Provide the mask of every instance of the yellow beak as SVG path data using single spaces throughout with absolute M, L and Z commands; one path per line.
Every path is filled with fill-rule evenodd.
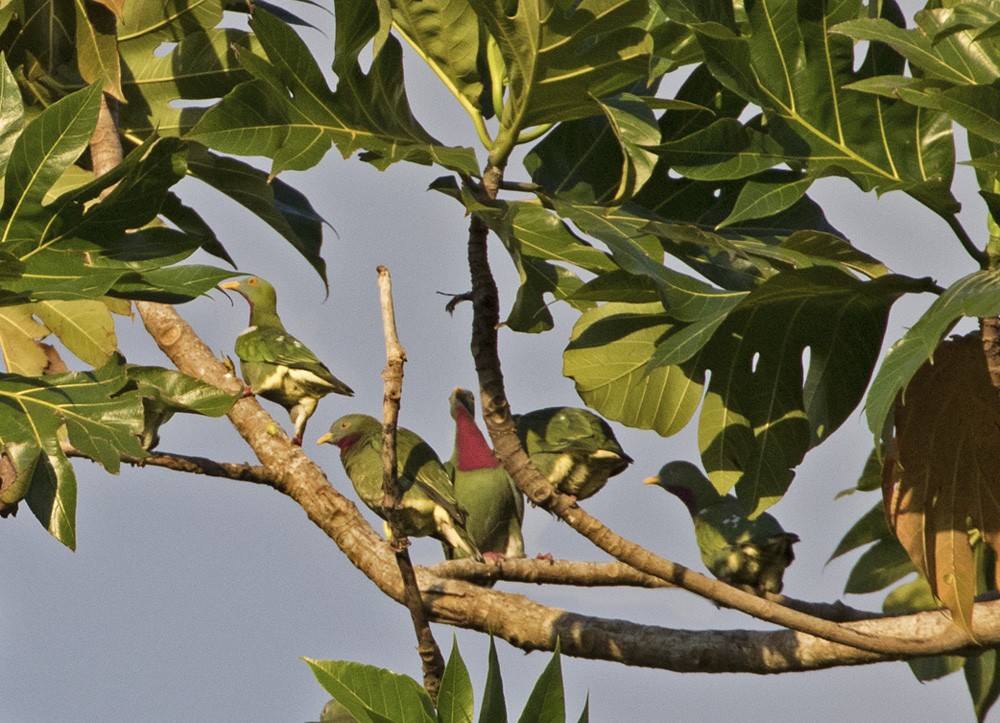
M 660 478 L 657 476 L 652 476 L 643 480 L 643 484 L 648 485 L 654 485 L 660 483 Z
M 317 445 L 321 445 L 328 442 L 332 439 L 333 435 L 332 433 L 328 433 L 320 437 L 317 441 Z
M 229 281 L 219 285 L 219 288 L 229 290 L 234 290 L 239 288 L 239 282 L 233 281 Z

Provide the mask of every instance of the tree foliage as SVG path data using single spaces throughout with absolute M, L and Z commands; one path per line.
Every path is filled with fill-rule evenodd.
M 219 190 L 273 228 L 326 280 L 321 220 L 305 196 L 277 176 L 314 167 L 332 147 L 382 170 L 402 161 L 435 168 L 432 188 L 454 199 L 471 218 L 470 251 L 488 231 L 506 248 L 521 283 L 502 323 L 520 333 L 551 330 L 550 299 L 579 312 L 562 365 L 586 405 L 612 420 L 668 437 L 697 419 L 700 460 L 719 493 L 734 492 L 752 517 L 782 499 L 803 459 L 864 405 L 875 448 L 860 489 L 882 489 L 883 499 L 849 531 L 834 556 L 868 545 L 846 584 L 848 593 L 883 589 L 915 570 L 922 576 L 888 593 L 886 612 L 946 607 L 959 631 L 937 649 L 894 638 L 864 652 L 915 658 L 940 651 L 969 656 L 914 664 L 922 678 L 963 666 L 980 719 L 997 697 L 996 653 L 975 648 L 1000 634 L 976 628 L 977 594 L 996 589 L 993 560 L 1000 547 L 993 448 L 1000 383 L 997 215 L 1000 211 L 1000 14 L 990 1 L 930 2 L 910 20 L 895 3 L 683 0 L 336 0 L 333 58 L 314 55 L 302 39 L 295 5 L 235 1 L 11 0 L 0 9 L 0 166 L 0 345 L 4 355 L 0 515 L 12 514 L 22 499 L 55 538 L 75 547 L 76 480 L 67 455 L 87 457 L 111 472 L 155 448 L 158 428 L 178 412 L 219 416 L 233 410 L 238 392 L 178 371 L 128 364 L 118 346 L 112 316 L 153 301 L 182 305 L 237 272 L 187 261 L 199 249 L 230 265 L 230 256 L 198 210 L 181 202 L 173 187 L 185 177 Z M 970 262 L 969 274 L 948 287 L 895 273 L 832 226 L 809 190 L 834 175 L 867 192 L 902 192 L 944 219 Z M 602 534 L 516 461 L 517 447 L 491 345 L 474 343 L 486 416 L 498 455 L 530 498 L 598 538 Z M 403 52 L 419 55 L 454 98 L 453 116 L 473 124 L 481 149 L 434 138 L 410 110 Z M 732 594 L 697 578 L 604 536 L 599 544 L 633 569 L 720 600 Z M 738 609 L 846 645 L 861 644 L 838 620 L 792 618 L 780 601 L 734 597 Z M 975 168 L 989 237 L 976 240 L 961 226 L 951 185 L 958 157 Z M 880 358 L 890 311 L 899 299 L 914 295 L 927 305 L 922 317 Z M 488 272 L 470 252 L 478 341 L 490 341 Z M 944 341 L 962 318 L 982 319 L 981 334 Z M 108 119 L 122 158 L 106 161 Z M 268 173 L 240 157 L 267 157 Z M 222 21 L 241 13 L 249 24 Z

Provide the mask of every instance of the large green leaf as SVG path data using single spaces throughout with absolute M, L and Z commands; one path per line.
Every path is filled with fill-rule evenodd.
M 321 255 L 322 231 L 323 220 L 304 196 L 279 178 L 269 179 L 267 174 L 241 161 L 212 153 L 199 144 L 191 143 L 188 166 L 188 171 L 195 177 L 224 193 L 272 227 L 304 257 L 326 283 L 326 265 Z
M 253 27 L 266 52 L 268 62 L 242 51 L 240 59 L 256 79 L 239 85 L 203 116 L 188 136 L 215 149 L 238 155 L 263 155 L 273 159 L 272 174 L 285 169 L 306 169 L 318 163 L 333 141 L 345 158 L 361 149 L 363 159 L 382 169 L 401 159 L 424 164 L 435 163 L 466 174 L 477 174 L 478 163 L 472 149 L 442 146 L 420 126 L 411 113 L 405 93 L 400 45 L 393 37 L 386 40 L 366 76 L 357 62 L 340 66 L 337 92 L 330 91 L 311 53 L 296 33 L 281 21 L 258 9 L 254 12 Z
M 433 723 L 435 719 L 434 710 L 427 692 L 410 677 L 372 666 L 347 661 L 319 660 L 304 658 L 319 682 L 333 697 L 361 722 L 384 723 Z
M 437 717 L 438 723 L 472 723 L 474 711 L 474 699 L 470 675 L 458 649 L 457 640 L 453 635 L 452 647 L 439 690 L 437 705 Z
M 554 653 L 536 683 L 525 705 L 523 712 L 519 719 L 519 723 L 560 723 L 565 720 L 565 703 L 564 690 L 561 669 L 560 646 L 558 640 Z
M 26 236 L 31 237 L 25 227 L 44 223 L 47 215 L 42 209 L 41 203 L 48 189 L 69 165 L 76 161 L 88 143 L 96 124 L 101 92 L 100 86 L 93 85 L 65 97 L 46 109 L 32 122 L 28 124 L 13 144 L 4 179 L 4 201 L 0 211 L 0 244 Z
M 507 711 L 501 672 L 494 639 L 491 634 L 488 658 L 488 666 L 481 707 L 479 723 L 507 723 Z
M 0 306 L 0 352 L 7 372 L 29 376 L 41 374 L 48 364 L 48 358 L 39 341 L 49 334 L 50 330 L 35 319 L 32 313 L 33 305 L 20 305 Z
M 697 408 L 702 395 L 702 381 L 692 372 L 691 365 L 659 365 L 650 371 L 649 363 L 659 340 L 675 330 L 676 325 L 664 312 L 662 304 L 635 304 L 609 303 L 583 313 L 574 327 L 569 344 L 563 354 L 563 373 L 574 380 L 577 391 L 585 402 L 605 416 L 631 426 L 655 430 L 663 436 L 674 434 L 685 426 Z
M 483 112 L 489 109 L 489 94 L 484 94 L 484 83 L 480 75 L 481 57 L 481 32 L 478 18 L 469 3 L 458 0 L 393 0 L 392 20 L 405 39 L 418 50 L 424 60 L 454 92 L 473 108 Z
M 144 411 L 143 428 L 140 438 L 144 449 L 151 449 L 157 446 L 159 438 L 159 428 L 179 412 L 198 414 L 214 417 L 220 416 L 228 412 L 238 398 L 218 388 L 182 373 L 157 367 L 129 365 L 126 372 L 141 396 Z
M 120 119 L 124 131 L 142 139 L 153 133 L 160 135 L 178 135 L 190 129 L 204 112 L 202 100 L 220 98 L 235 85 L 250 77 L 236 59 L 237 48 L 249 52 L 261 52 L 251 34 L 241 30 L 219 27 L 225 9 L 240 9 L 222 0 L 165 0 L 161 2 L 125 2 L 119 26 L 118 46 L 124 68 L 123 90 L 127 103 L 121 107 Z
M 651 11 L 647 0 L 589 0 L 568 4 L 552 0 L 523 0 L 516 5 L 516 12 L 509 14 L 506 0 L 469 0 L 471 5 L 499 46 L 507 71 L 507 92 L 501 119 L 501 132 L 512 141 L 523 128 L 601 113 L 593 99 L 610 95 L 641 79 L 649 78 L 654 44 L 646 26 Z
M 752 513 L 757 513 L 780 499 L 791 480 L 791 470 L 800 463 L 807 450 L 828 438 L 851 414 L 863 396 L 878 357 L 891 306 L 902 293 L 923 289 L 926 283 L 889 275 L 865 283 L 832 268 L 820 266 L 781 273 L 758 286 L 726 317 L 703 352 L 701 366 L 712 374 L 699 423 L 699 443 L 706 469 L 720 492 L 736 486 L 737 495 Z M 808 372 L 804 369 L 808 349 Z

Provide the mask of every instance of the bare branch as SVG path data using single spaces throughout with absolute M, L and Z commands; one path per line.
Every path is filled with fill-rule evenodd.
M 392 535 L 392 546 L 403 583 L 405 604 L 409 610 L 417 639 L 424 677 L 424 686 L 436 704 L 445 667 L 444 658 L 430 628 L 414 569 L 407 550 L 410 541 L 402 534 L 399 520 L 402 493 L 397 476 L 397 426 L 402 387 L 403 369 L 406 356 L 398 337 L 395 321 L 390 272 L 385 266 L 377 266 L 378 282 L 387 360 L 386 367 L 382 374 L 384 382 L 383 419 L 383 499 L 382 504 Z

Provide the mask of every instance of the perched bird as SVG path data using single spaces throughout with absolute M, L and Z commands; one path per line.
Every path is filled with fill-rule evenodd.
M 221 284 L 220 288 L 235 291 L 243 296 L 250 305 L 250 326 L 240 334 L 235 343 L 235 351 L 240 360 L 241 370 L 248 390 L 282 406 L 287 410 L 294 427 L 293 444 L 301 445 L 306 423 L 316 409 L 319 400 L 330 392 L 353 397 L 353 390 L 335 377 L 325 365 L 303 344 L 287 332 L 276 311 L 276 294 L 272 285 L 260 277 L 248 277 L 241 280 Z
M 607 422 L 589 410 L 570 407 L 551 407 L 537 410 L 514 417 L 518 435 L 524 448 L 540 472 L 562 492 L 579 500 L 588 498 L 601 489 L 610 477 L 622 473 L 633 460 L 624 452 Z
M 483 555 L 511 558 L 524 557 L 524 547 L 521 527 L 524 511 L 523 495 L 500 464 L 475 421 L 475 396 L 468 390 L 456 388 L 449 398 L 451 415 L 455 422 L 455 444 L 452 458 L 444 465 L 453 475 L 455 499 L 467 512 L 466 529 Z M 462 551 L 446 547 L 446 555 L 450 560 L 466 556 Z
M 677 496 L 687 507 L 693 519 L 696 539 L 703 562 L 716 578 L 728 583 L 752 586 L 760 593 L 770 592 L 779 593 L 783 587 L 783 573 L 794 559 L 793 544 L 800 540 L 796 534 L 785 532 L 773 516 L 764 512 L 754 520 L 748 519 L 742 506 L 733 494 L 721 495 L 703 473 L 694 465 L 685 461 L 674 461 L 662 467 L 658 475 L 645 480 L 645 484 L 655 484 Z
M 412 431 L 399 427 L 397 431 L 397 475 L 402 495 L 400 515 L 401 532 L 408 536 L 431 536 L 481 561 L 483 557 L 465 527 L 466 513 L 456 501 L 451 478 L 435 452 L 425 441 Z M 320 438 L 316 444 L 330 443 L 339 447 L 342 464 L 361 500 L 374 512 L 384 518 L 383 508 L 382 424 L 372 416 L 360 414 L 349 414 L 332 423 L 329 433 Z M 387 522 L 383 527 L 387 538 L 393 539 Z

